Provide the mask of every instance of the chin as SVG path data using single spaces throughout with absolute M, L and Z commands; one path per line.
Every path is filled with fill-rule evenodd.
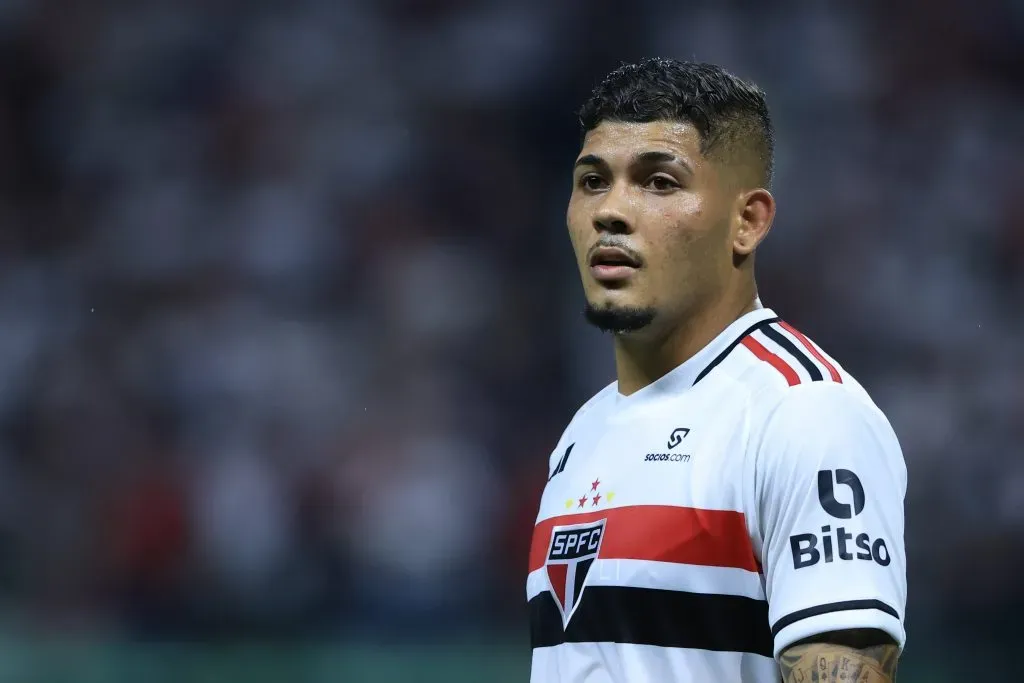
M 608 297 L 601 297 L 596 300 L 588 299 L 584 314 L 588 322 L 603 331 L 618 334 L 634 333 L 649 327 L 656 317 L 656 310 L 650 306 L 639 305 L 630 301 L 612 300 Z
M 598 308 L 611 307 L 647 307 L 651 304 L 642 298 L 634 287 L 630 287 L 628 283 L 623 282 L 610 285 L 599 285 L 591 289 L 587 294 L 588 305 Z

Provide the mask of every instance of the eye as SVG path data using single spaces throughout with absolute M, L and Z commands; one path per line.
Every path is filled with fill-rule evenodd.
M 578 184 L 583 188 L 590 191 L 597 191 L 601 189 L 605 186 L 604 180 L 598 175 L 591 173 L 592 174 L 587 174 L 581 177 Z
M 647 182 L 646 186 L 658 192 L 667 192 L 679 188 L 680 186 L 676 180 L 669 176 L 660 174 L 651 177 Z

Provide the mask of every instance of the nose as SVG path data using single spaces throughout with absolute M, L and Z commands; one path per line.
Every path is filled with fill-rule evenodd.
M 633 230 L 630 207 L 631 200 L 627 195 L 626 183 L 617 183 L 606 192 L 601 203 L 596 212 L 593 219 L 595 229 L 599 232 L 605 232 L 615 234 L 630 234 Z

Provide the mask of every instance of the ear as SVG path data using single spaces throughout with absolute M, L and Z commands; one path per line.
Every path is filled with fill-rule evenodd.
M 754 252 L 767 235 L 771 227 L 775 213 L 775 200 L 768 190 L 760 188 L 746 192 L 737 199 L 737 208 L 739 216 L 739 225 L 733 240 L 733 247 L 734 253 L 740 256 L 747 256 Z

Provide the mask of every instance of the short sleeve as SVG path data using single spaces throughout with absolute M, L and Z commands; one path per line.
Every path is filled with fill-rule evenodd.
M 796 641 L 830 631 L 873 627 L 889 633 L 902 649 L 905 642 L 906 567 L 903 507 L 907 480 L 905 463 L 897 438 L 882 412 L 857 390 L 839 384 L 817 383 L 792 387 L 767 418 L 756 456 L 755 481 L 765 577 L 775 657 Z

